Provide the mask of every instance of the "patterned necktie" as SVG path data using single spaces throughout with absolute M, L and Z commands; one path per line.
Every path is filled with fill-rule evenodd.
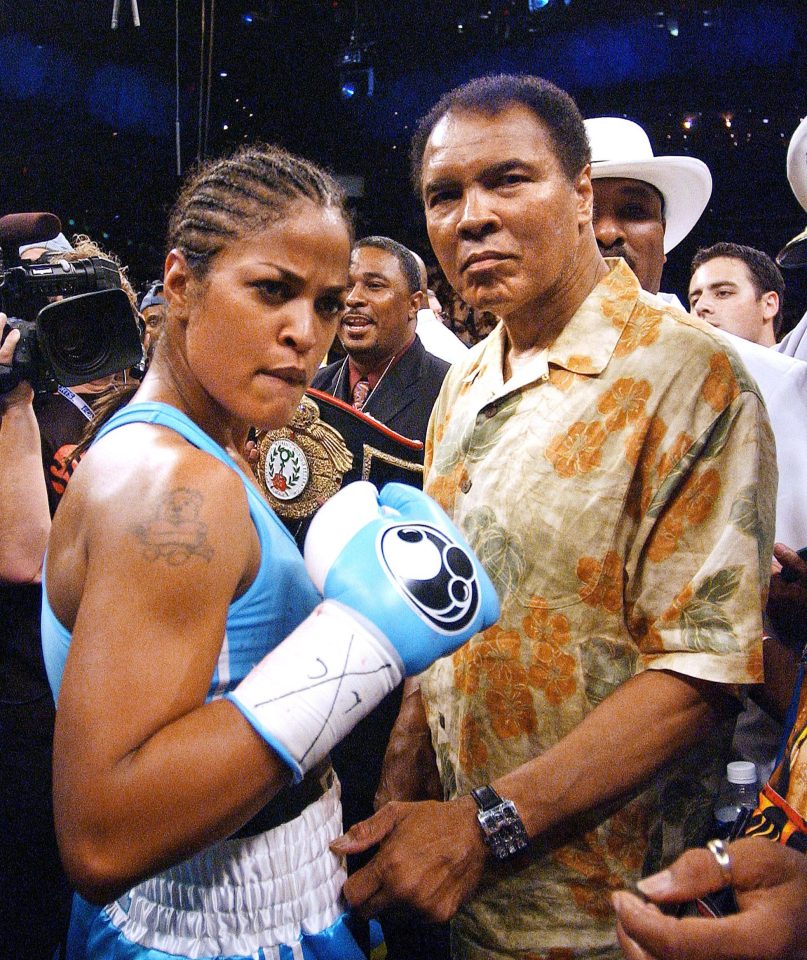
M 367 379 L 360 379 L 355 385 L 352 392 L 352 405 L 358 410 L 362 410 L 363 406 L 367 399 L 369 392 L 369 383 Z

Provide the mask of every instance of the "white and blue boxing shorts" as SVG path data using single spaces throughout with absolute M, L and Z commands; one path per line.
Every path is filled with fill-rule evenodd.
M 342 833 L 342 821 L 338 779 L 292 821 L 251 837 L 221 841 L 184 862 L 140 884 L 123 897 L 101 909 L 75 897 L 66 960 L 278 960 L 366 960 L 348 927 L 341 891 L 346 878 L 344 863 L 329 850 L 329 843 Z

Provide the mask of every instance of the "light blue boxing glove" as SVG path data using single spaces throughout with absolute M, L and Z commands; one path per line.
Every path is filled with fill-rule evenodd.
M 379 494 L 371 483 L 356 481 L 323 506 L 311 522 L 304 548 L 306 568 L 325 599 L 339 602 L 366 619 L 396 649 L 407 675 L 420 673 L 438 658 L 453 652 L 474 634 L 495 623 L 499 616 L 499 602 L 489 577 L 456 527 L 433 499 L 416 488 L 398 483 L 387 484 Z
M 402 484 L 387 484 L 380 495 L 371 483 L 359 482 L 346 486 L 322 507 L 310 524 L 304 550 L 306 568 L 325 599 L 295 631 L 268 654 L 228 696 L 260 734 L 291 767 L 297 781 L 316 764 L 407 675 L 420 672 L 437 659 L 454 651 L 475 633 L 497 622 L 500 607 L 493 585 L 470 548 L 440 507 L 428 495 Z

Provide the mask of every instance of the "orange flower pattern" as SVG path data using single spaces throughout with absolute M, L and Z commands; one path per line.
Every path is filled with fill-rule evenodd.
M 625 456 L 629 464 L 634 467 L 641 465 L 644 476 L 651 472 L 653 462 L 667 431 L 667 426 L 659 416 L 640 418 L 637 422 L 635 430 L 629 435 L 625 445 Z
M 429 493 L 443 508 L 449 514 L 453 512 L 456 498 L 461 492 L 468 477 L 464 462 L 458 462 L 451 472 L 445 475 L 434 477 L 429 488 Z
M 671 471 L 676 464 L 680 462 L 693 443 L 693 437 L 686 433 L 681 432 L 668 450 L 663 453 L 659 460 L 657 471 L 658 476 L 662 478 L 666 477 Z
M 565 652 L 558 650 L 549 643 L 541 642 L 534 645 L 532 654 L 533 658 L 528 671 L 529 684 L 543 691 L 548 702 L 554 705 L 560 704 L 575 692 L 577 685 L 576 677 L 577 665 L 576 658 Z
M 710 373 L 703 385 L 702 394 L 707 403 L 716 411 L 722 411 L 739 395 L 740 389 L 730 363 L 725 354 L 715 353 L 710 359 Z
M 640 308 L 632 314 L 614 351 L 614 355 L 619 358 L 624 357 L 641 348 L 645 348 L 654 344 L 660 336 L 661 330 L 661 320 L 657 311 L 647 311 Z
M 484 768 L 488 759 L 488 749 L 477 721 L 472 715 L 468 714 L 463 719 L 460 730 L 460 737 L 458 749 L 459 755 L 459 762 L 464 769 L 470 772 Z
M 532 598 L 529 612 L 522 622 L 522 630 L 526 637 L 533 641 L 550 643 L 559 646 L 567 645 L 571 637 L 569 621 L 567 617 L 559 613 L 550 613 L 548 606 L 543 598 Z
M 591 357 L 584 355 L 570 355 L 567 361 L 569 368 L 578 374 L 596 373 L 596 367 Z
M 565 392 L 571 388 L 578 376 L 577 374 L 567 369 L 553 366 L 549 371 L 549 379 L 552 384 L 560 390 Z
M 634 380 L 630 378 L 620 378 L 602 396 L 597 405 L 598 411 L 606 417 L 605 423 L 609 431 L 620 430 L 629 424 L 635 422 L 644 413 L 645 405 L 651 394 L 650 384 L 645 380 Z
M 577 575 L 584 585 L 580 590 L 581 599 L 590 606 L 601 606 L 610 613 L 617 613 L 622 605 L 623 572 L 621 558 L 615 552 L 609 551 L 602 560 L 587 556 L 580 558 L 577 567 Z
M 506 631 L 497 625 L 488 629 L 457 650 L 453 656 L 456 687 L 467 693 L 475 693 L 479 688 L 480 678 L 483 672 L 495 677 L 499 677 L 502 684 L 510 678 L 502 675 L 512 663 L 517 663 L 520 651 L 520 636 L 515 630 Z
M 560 476 L 568 478 L 590 471 L 601 464 L 601 448 L 607 436 L 607 428 L 598 421 L 586 423 L 579 421 L 570 426 L 567 432 L 554 438 L 547 448 L 546 455 Z
M 680 540 L 687 528 L 702 524 L 712 512 L 717 502 L 720 489 L 720 473 L 714 468 L 708 468 L 701 474 L 694 474 L 687 479 L 681 494 L 662 519 L 655 534 L 648 550 L 648 558 L 657 564 L 668 559 L 676 552 Z
M 754 383 L 732 364 L 719 334 L 696 328 L 640 290 L 634 276 L 619 262 L 588 298 L 556 340 L 512 386 L 502 380 L 507 330 L 501 324 L 468 359 L 450 369 L 437 404 L 427 445 L 426 489 L 444 505 L 485 564 L 503 602 L 501 621 L 431 667 L 420 681 L 443 784 L 449 796 L 461 795 L 549 751 L 621 683 L 649 665 L 730 684 L 753 682 L 759 674 L 760 597 L 769 576 L 759 563 L 772 544 L 757 542 L 759 524 L 747 511 L 773 515 L 773 449 L 761 424 L 765 414 Z M 609 893 L 634 881 L 657 831 L 694 844 L 674 803 L 658 809 L 660 793 L 648 789 L 611 813 L 580 819 L 598 826 L 538 851 L 514 872 L 495 872 L 461 908 L 454 927 L 460 953 L 479 956 L 478 930 L 484 931 L 484 949 L 503 957 L 567 957 L 553 943 L 581 958 L 611 942 L 617 958 Z M 719 766 L 722 744 L 715 744 L 714 756 L 675 760 L 669 773 L 687 797 L 698 797 Z M 732 506 L 741 499 L 743 523 L 732 523 Z
M 755 683 L 760 683 L 764 682 L 763 654 L 762 650 L 755 649 L 748 653 L 747 658 L 746 669 L 750 676 L 756 677 Z
M 485 702 L 493 732 L 502 741 L 532 733 L 535 728 L 537 720 L 536 713 L 530 692 L 525 685 L 504 685 L 497 687 L 489 687 L 485 694 Z

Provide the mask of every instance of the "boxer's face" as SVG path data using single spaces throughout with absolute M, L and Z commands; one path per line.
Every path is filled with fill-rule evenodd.
M 278 223 L 231 243 L 216 255 L 203 279 L 195 280 L 180 253 L 172 252 L 167 260 L 166 298 L 184 333 L 183 347 L 192 376 L 226 416 L 263 429 L 277 428 L 288 422 L 332 341 L 342 312 L 350 247 L 349 231 L 339 211 L 304 200 L 294 203 Z

